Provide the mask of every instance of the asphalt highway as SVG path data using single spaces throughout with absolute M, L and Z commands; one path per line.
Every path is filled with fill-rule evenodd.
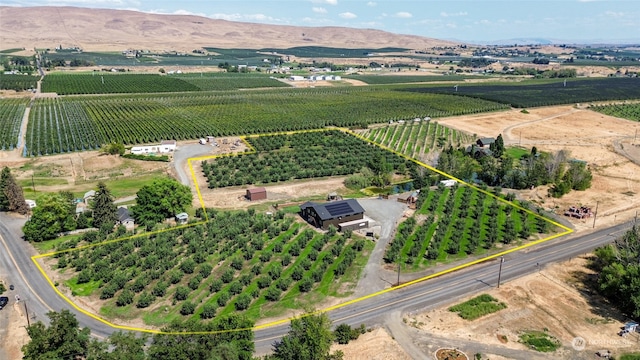
M 399 311 L 403 314 L 431 309 L 469 295 L 497 286 L 500 259 L 494 259 L 474 266 L 360 301 L 329 311 L 328 315 L 335 324 L 346 323 L 356 327 L 362 324 L 370 326 L 383 324 L 387 320 L 385 315 L 393 311 Z M 24 222 L 0 213 L 0 265 L 9 276 L 7 281 L 15 286 L 15 290 L 10 293 L 11 297 L 18 293 L 22 300 L 27 302 L 30 319 L 46 321 L 46 311 L 67 309 L 75 314 L 81 326 L 90 328 L 94 336 L 106 337 L 117 330 L 74 309 L 69 303 L 56 294 L 47 281 L 40 273 L 30 258 L 35 252 L 31 245 L 22 240 L 20 228 Z M 567 260 L 589 252 L 598 247 L 611 242 L 630 228 L 633 223 L 629 222 L 579 236 L 571 235 L 506 255 L 502 266 L 501 281 L 505 282 L 539 270 L 550 263 Z M 272 343 L 288 331 L 288 324 L 255 330 L 256 354 L 263 354 L 270 351 Z

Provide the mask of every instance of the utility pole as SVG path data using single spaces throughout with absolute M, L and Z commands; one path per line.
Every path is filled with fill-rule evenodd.
M 498 280 L 497 288 L 501 287 L 500 286 L 501 280 L 501 276 L 502 266 L 504 262 L 504 256 L 500 257 L 499 271 Z
M 30 326 L 29 314 L 28 312 L 26 300 L 24 300 L 25 315 L 27 320 L 28 326 L 29 328 Z
M 400 254 L 399 254 L 397 259 L 398 265 L 397 281 L 396 286 L 399 286 L 400 284 L 400 273 L 401 269 Z
M 595 225 L 597 216 L 599 201 L 597 201 L 596 206 L 596 208 L 594 214 L 594 219 L 592 228 L 595 228 Z
M 35 187 L 33 173 L 31 177 L 32 179 L 32 186 L 34 193 L 36 192 Z

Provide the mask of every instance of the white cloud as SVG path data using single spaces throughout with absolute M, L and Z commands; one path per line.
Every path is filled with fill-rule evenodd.
M 327 10 L 325 8 L 321 7 L 312 7 L 312 11 L 316 13 L 322 14 L 326 14 L 327 12 Z
M 202 13 L 195 13 L 187 10 L 181 9 L 175 11 L 171 14 L 178 15 L 190 15 L 206 17 L 206 14 Z
M 336 0 L 311 0 L 312 3 L 321 4 L 333 5 L 337 5 L 338 3 L 338 1 Z
M 412 16 L 412 14 L 408 12 L 398 12 L 394 14 L 394 17 L 399 18 L 411 18 Z
M 344 13 L 340 13 L 339 16 L 344 19 L 353 19 L 357 18 L 357 15 L 353 13 L 349 12 L 342 12 Z
M 367 4 L 367 6 L 372 7 L 373 7 L 377 6 L 377 3 L 373 1 L 369 1 Z
M 617 18 L 624 17 L 626 13 L 622 12 L 606 11 L 605 14 L 607 16 Z
M 468 14 L 467 12 L 463 11 L 452 13 L 444 12 L 444 11 L 440 13 L 440 16 L 445 17 L 454 17 L 463 16 L 467 16 Z
M 241 14 L 237 13 L 231 14 L 218 13 L 207 16 L 211 18 L 232 21 L 236 21 L 257 22 L 283 22 L 279 19 L 275 18 L 262 14 Z

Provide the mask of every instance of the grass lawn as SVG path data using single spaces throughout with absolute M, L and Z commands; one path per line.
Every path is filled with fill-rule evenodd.
M 449 311 L 458 313 L 459 316 L 466 320 L 473 320 L 482 317 L 482 316 L 496 312 L 507 307 L 504 303 L 498 301 L 498 300 L 487 294 L 483 294 L 462 303 L 451 307 L 450 306 Z
M 81 234 L 75 234 L 71 235 L 68 235 L 56 238 L 56 239 L 39 242 L 32 242 L 33 246 L 37 249 L 39 253 L 45 253 L 49 252 L 54 251 L 58 244 L 62 243 L 66 241 L 76 239 L 81 237 Z
M 77 277 L 73 277 L 72 279 L 65 281 L 65 284 L 72 290 L 72 294 L 78 296 L 89 296 L 101 285 L 102 281 L 97 281 L 93 280 L 86 283 L 81 284 L 77 284 Z
M 516 159 L 520 159 L 524 156 L 530 154 L 530 150 L 518 147 L 510 147 L 505 150 L 505 151 L 508 157 Z

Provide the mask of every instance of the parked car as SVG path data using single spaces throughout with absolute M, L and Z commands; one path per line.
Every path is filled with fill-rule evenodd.
M 4 308 L 7 304 L 9 300 L 8 297 L 3 297 L 5 296 L 1 297 L 0 298 L 0 310 Z

